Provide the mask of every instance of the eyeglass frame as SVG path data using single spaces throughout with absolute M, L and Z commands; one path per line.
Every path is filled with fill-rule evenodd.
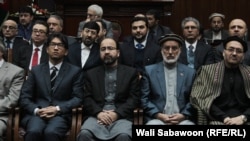
M 244 53 L 244 50 L 237 48 L 229 47 L 231 48 L 226 48 L 224 49 L 230 52 L 231 53 L 237 52 L 235 53 L 240 54 Z
M 107 50 L 110 51 L 117 50 L 117 48 L 116 47 L 108 46 L 106 47 L 100 47 L 100 51 L 103 52 Z
M 66 46 L 62 43 L 60 43 L 51 42 L 49 43 L 49 47 L 51 47 L 56 48 L 54 47 L 60 48 L 64 48 Z

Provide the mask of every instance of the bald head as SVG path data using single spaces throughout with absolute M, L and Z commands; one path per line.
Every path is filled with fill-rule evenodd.
M 248 31 L 247 26 L 245 21 L 241 19 L 233 19 L 229 24 L 229 35 L 232 36 L 237 36 L 243 39 L 247 33 Z
M 7 38 L 11 39 L 15 37 L 18 33 L 17 24 L 14 20 L 6 20 L 2 25 L 2 32 L 4 37 Z

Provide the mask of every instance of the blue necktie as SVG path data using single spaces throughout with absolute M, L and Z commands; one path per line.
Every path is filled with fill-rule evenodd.
M 144 45 L 143 47 L 143 44 L 139 43 L 135 46 L 139 49 L 143 49 Z
M 194 56 L 194 52 L 193 51 L 194 48 L 191 44 L 189 47 L 189 56 L 192 57 Z

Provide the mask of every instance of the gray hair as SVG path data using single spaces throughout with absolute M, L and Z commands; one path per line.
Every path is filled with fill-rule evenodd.
M 60 26 L 63 27 L 63 19 L 58 15 L 50 15 L 48 19 L 51 18 L 56 18 L 54 19 L 59 20 Z
M 190 21 L 194 22 L 197 26 L 197 27 L 200 31 L 200 23 L 196 18 L 192 17 L 187 17 L 183 19 L 181 23 L 181 26 L 183 30 L 184 28 L 186 23 Z
M 103 14 L 103 11 L 102 7 L 96 4 L 93 4 L 89 6 L 88 9 L 88 10 L 92 10 L 95 11 L 97 16 L 101 18 L 102 18 Z

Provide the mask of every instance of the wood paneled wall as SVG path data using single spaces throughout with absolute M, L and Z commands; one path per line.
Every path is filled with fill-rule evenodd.
M 225 14 L 226 17 L 225 22 L 225 28 L 227 28 L 230 21 L 235 18 L 240 18 L 246 21 L 248 26 L 250 23 L 250 1 L 248 0 L 174 0 L 174 2 L 170 3 L 165 0 L 112 0 L 92 0 L 54 0 L 57 4 L 56 6 L 57 12 L 63 16 L 64 20 L 64 33 L 70 35 L 75 36 L 77 32 L 78 23 L 86 18 L 86 13 L 87 7 L 91 4 L 95 3 L 101 5 L 104 10 L 104 18 L 113 21 L 118 21 L 122 26 L 123 32 L 122 36 L 130 34 L 130 19 L 137 13 L 145 13 L 148 9 L 153 8 L 157 8 L 162 11 L 163 17 L 161 21 L 162 24 L 168 26 L 176 33 L 182 35 L 181 24 L 182 19 L 186 17 L 191 16 L 197 18 L 200 22 L 203 28 L 208 28 L 210 24 L 208 20 L 209 15 L 214 12 L 219 12 Z M 19 0 L 14 2 L 10 0 L 10 10 L 13 11 L 17 10 L 22 5 L 29 3 L 29 0 Z

